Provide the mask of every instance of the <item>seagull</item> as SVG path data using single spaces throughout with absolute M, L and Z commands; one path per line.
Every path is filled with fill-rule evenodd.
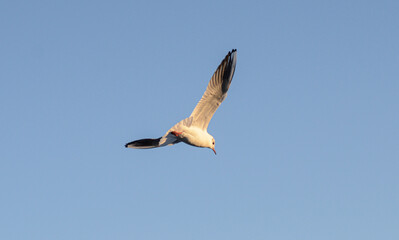
M 208 126 L 211 119 L 217 109 L 226 97 L 235 71 L 237 55 L 237 50 L 233 49 L 224 58 L 213 75 L 207 87 L 205 92 L 189 117 L 182 120 L 169 129 L 163 137 L 153 139 L 149 138 L 137 140 L 125 144 L 125 148 L 147 149 L 173 145 L 182 142 L 197 147 L 212 149 L 216 156 L 215 145 L 215 139 L 207 131 Z

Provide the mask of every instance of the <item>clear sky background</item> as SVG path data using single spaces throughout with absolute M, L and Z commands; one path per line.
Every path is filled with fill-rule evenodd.
M 0 6 L 0 159 L 0 239 L 14 240 L 125 239 L 312 239 L 316 240 L 399 239 L 399 1 L 196 1 L 144 1 L 1 1 Z M 140 138 L 159 137 L 177 122 L 189 115 L 202 95 L 212 74 L 231 48 L 238 48 L 237 68 L 228 96 L 214 116 L 208 130 L 216 139 L 217 156 L 210 150 L 192 147 L 182 143 L 175 146 L 149 150 L 126 149 L 123 144 Z

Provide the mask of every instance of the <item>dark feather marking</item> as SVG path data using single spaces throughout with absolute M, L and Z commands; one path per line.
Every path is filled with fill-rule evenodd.
M 225 93 L 227 92 L 231 83 L 231 81 L 234 75 L 234 69 L 232 72 L 232 64 L 233 64 L 231 56 L 232 53 L 236 52 L 236 49 L 233 49 L 231 52 L 230 51 L 224 60 L 229 62 L 225 65 L 225 68 L 223 72 L 222 92 Z
M 133 146 L 136 147 L 143 147 L 158 146 L 161 138 L 162 137 L 155 139 L 142 139 L 130 142 L 130 143 L 125 144 L 125 147 Z

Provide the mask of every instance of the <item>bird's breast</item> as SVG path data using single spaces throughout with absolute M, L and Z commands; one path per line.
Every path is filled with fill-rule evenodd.
M 190 145 L 198 147 L 207 147 L 209 141 L 208 136 L 209 134 L 201 129 L 195 128 L 187 128 L 180 136 L 182 141 Z

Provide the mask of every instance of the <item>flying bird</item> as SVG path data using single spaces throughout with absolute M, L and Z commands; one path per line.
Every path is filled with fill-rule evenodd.
M 189 117 L 180 121 L 167 131 L 165 135 L 159 138 L 152 139 L 150 138 L 142 139 L 130 142 L 124 145 L 127 148 L 146 149 L 173 145 L 182 142 L 194 146 L 204 148 L 211 148 L 216 155 L 215 146 L 215 139 L 207 131 L 209 123 L 216 110 L 226 97 L 235 71 L 237 57 L 237 53 L 236 49 L 232 49 L 224 58 L 213 75 L 208 85 L 204 94 Z

